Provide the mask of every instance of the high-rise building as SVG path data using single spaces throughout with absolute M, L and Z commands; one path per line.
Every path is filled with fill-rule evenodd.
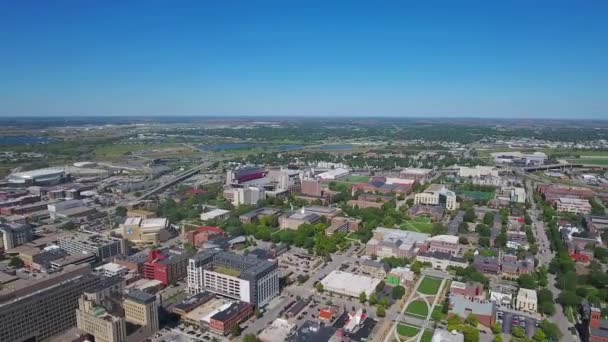
M 81 295 L 78 302 L 78 309 L 76 309 L 76 316 L 77 326 L 80 331 L 94 336 L 96 342 L 122 342 L 126 341 L 127 337 L 126 323 L 121 303 L 122 299 L 123 280 L 117 276 L 110 278 L 106 278 L 97 286 Z
M 82 293 L 93 288 L 101 282 L 101 278 L 92 274 L 88 264 L 73 266 L 68 266 L 61 271 L 38 277 L 34 279 L 19 279 L 3 286 L 0 290 L 0 341 L 43 341 L 76 325 L 76 310 L 78 306 L 78 299 Z
M 133 290 L 128 293 L 123 303 L 126 321 L 135 324 L 145 327 L 150 333 L 159 330 L 159 319 L 158 312 L 159 310 L 158 303 L 154 295 L 138 290 Z
M 0 248 L 7 250 L 14 248 L 32 240 L 33 238 L 33 227 L 28 224 L 10 223 L 8 224 L 0 224 L 0 237 L 1 235 L 0 244 L 1 242 Z
M 279 294 L 279 274 L 277 262 L 259 259 L 255 257 L 238 255 L 233 253 L 223 252 L 205 252 L 190 259 L 188 270 L 188 284 L 190 293 L 196 293 L 205 290 L 243 301 L 261 307 L 267 304 Z

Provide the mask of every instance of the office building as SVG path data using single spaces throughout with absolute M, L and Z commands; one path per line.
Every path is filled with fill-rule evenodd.
M 452 191 L 448 190 L 444 185 L 438 184 L 431 184 L 424 192 L 416 194 L 414 198 L 414 204 L 438 205 L 443 207 L 449 210 L 453 210 L 457 209 L 458 205 L 456 198 L 456 194 Z
M 124 253 L 124 241 L 120 239 L 106 236 L 84 233 L 72 233 L 74 234 L 65 235 L 58 239 L 58 246 L 72 255 L 81 254 L 93 254 L 100 260 L 102 260 L 116 256 Z
M 188 287 L 190 293 L 197 293 L 205 290 L 219 294 L 261 307 L 267 304 L 279 294 L 279 276 L 278 265 L 276 261 L 263 260 L 250 256 L 241 256 L 233 253 L 210 251 L 197 255 L 190 259 L 188 269 Z
M 235 188 L 229 189 L 224 191 L 224 198 L 230 202 L 233 206 L 237 207 L 240 205 L 256 205 L 260 200 L 264 200 L 266 197 L 266 193 L 264 189 L 260 187 L 252 186 L 241 188 Z
M 64 201 L 60 201 L 52 203 L 47 205 L 47 208 L 49 212 L 50 218 L 54 220 L 58 218 L 67 211 L 72 209 L 85 207 L 84 202 L 80 200 L 68 200 Z
M 80 331 L 94 336 L 96 342 L 125 342 L 127 339 L 127 329 L 121 302 L 122 288 L 122 280 L 119 278 L 111 278 L 103 280 L 99 285 L 92 289 L 83 293 L 78 300 L 78 307 L 76 310 L 76 325 Z
M 291 211 L 279 217 L 279 227 L 282 229 L 296 229 L 303 224 L 313 224 L 320 220 L 321 217 L 325 217 L 329 220 L 338 215 L 342 211 L 338 208 L 313 205 L 312 206 L 304 207 L 297 211 Z
M 0 249 L 8 250 L 24 244 L 27 242 L 32 241 L 33 237 L 33 227 L 28 224 L 18 223 L 10 223 L 6 224 L 0 223 L 0 243 L 3 245 L 0 245 Z
M 161 281 L 165 286 L 173 283 L 186 277 L 187 271 L 188 260 L 193 254 L 189 252 L 181 249 L 167 249 L 153 250 L 149 252 L 148 259 L 143 266 L 143 274 L 146 279 L 153 279 Z
M 375 292 L 377 286 L 381 280 L 376 278 L 340 271 L 334 270 L 320 281 L 325 291 L 341 295 L 358 298 L 363 291 L 368 297 Z
M 4 285 L 0 290 L 0 341 L 43 341 L 76 325 L 76 310 L 78 306 L 78 299 L 82 293 L 93 288 L 100 283 L 101 278 L 91 274 L 89 265 L 68 266 L 60 271 L 45 275 L 41 275 L 36 278 L 18 279 Z
M 450 235 L 437 235 L 432 237 L 427 240 L 427 252 L 437 252 L 446 253 L 451 255 L 456 256 L 460 254 L 460 250 L 459 237 Z
M 141 326 L 147 331 L 151 333 L 159 330 L 159 306 L 155 295 L 149 294 L 149 293 L 137 290 L 131 290 L 125 297 L 123 303 L 123 307 L 125 314 L 125 319 L 127 322 Z

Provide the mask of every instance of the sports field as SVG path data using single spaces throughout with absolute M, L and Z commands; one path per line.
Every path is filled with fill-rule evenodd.
M 427 318 L 426 317 L 428 314 L 428 306 L 426 302 L 422 300 L 418 300 L 411 302 L 408 306 L 406 312 L 413 315 Z
M 424 217 L 420 217 L 410 220 L 406 221 L 401 225 L 401 229 L 418 232 L 425 233 L 431 233 L 433 226 L 431 222 L 430 218 Z
M 421 282 L 417 290 L 419 292 L 426 295 L 434 295 L 438 293 L 442 280 L 440 279 L 427 276 L 425 276 Z
M 463 190 L 457 192 L 459 196 L 460 195 L 474 200 L 489 200 L 494 199 L 495 195 L 495 193 L 494 192 L 474 191 Z
M 347 182 L 360 183 L 365 183 L 369 182 L 370 178 L 369 176 L 356 176 L 352 175 L 354 176 L 349 176 L 343 180 Z
M 415 336 L 419 333 L 420 329 L 416 327 L 402 324 L 398 324 L 397 329 L 397 333 L 401 336 L 407 337 L 411 337 Z

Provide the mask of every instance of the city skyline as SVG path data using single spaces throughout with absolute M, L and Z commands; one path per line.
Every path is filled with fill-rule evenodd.
M 210 3 L 188 2 L 82 3 L 74 1 L 54 4 L 3 3 L 0 8 L 7 15 L 0 25 L 6 53 L 0 54 L 0 87 L 1 117 L 46 116 L 182 116 L 289 117 L 324 116 L 347 117 L 428 117 L 598 119 L 608 118 L 608 68 L 603 60 L 608 49 L 603 41 L 608 29 L 603 16 L 608 5 L 598 1 L 580 3 L 558 2 L 517 2 L 499 4 L 475 1 L 465 4 L 442 2 L 431 4 L 407 4 L 384 2 L 373 5 L 349 2 L 316 2 Z

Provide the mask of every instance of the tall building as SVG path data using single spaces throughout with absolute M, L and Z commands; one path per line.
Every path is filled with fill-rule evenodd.
M 101 282 L 101 277 L 92 275 L 88 264 L 69 266 L 58 272 L 32 279 L 19 279 L 4 285 L 0 290 L 0 341 L 39 341 L 47 339 L 64 331 L 76 325 L 76 310 L 78 306 L 78 299 L 82 293 L 93 288 Z
M 163 282 L 163 284 L 168 285 L 173 283 L 178 280 L 183 279 L 187 274 L 188 260 L 193 254 L 185 250 L 171 249 L 163 249 L 161 250 L 153 250 L 149 252 L 148 261 L 144 263 L 143 269 L 144 277 L 148 279 L 154 279 Z
M 0 234 L 1 238 L 0 243 L 2 244 L 0 248 L 7 250 L 14 248 L 32 240 L 33 238 L 33 227 L 28 224 L 8 223 L 10 224 L 0 224 Z
M 159 318 L 158 314 L 159 308 L 158 303 L 154 295 L 138 290 L 134 290 L 129 292 L 123 302 L 123 306 L 125 314 L 125 320 L 130 323 L 142 326 L 150 332 L 154 332 L 159 330 Z
M 229 201 L 236 207 L 240 205 L 257 205 L 258 201 L 262 200 L 266 198 L 266 193 L 264 189 L 259 187 L 251 186 L 252 187 L 239 188 L 235 188 L 229 189 L 224 191 L 224 198 Z
M 277 262 L 259 259 L 255 257 L 238 255 L 233 253 L 223 252 L 206 252 L 192 258 L 189 262 L 188 273 L 188 284 L 190 293 L 196 293 L 205 290 L 243 301 L 261 307 L 267 304 L 279 294 L 279 274 Z
M 78 302 L 78 309 L 76 309 L 76 316 L 77 326 L 80 331 L 94 336 L 96 342 L 124 342 L 127 338 L 126 322 L 124 317 L 124 313 L 121 302 L 122 300 L 123 280 L 118 277 L 104 279 L 99 285 L 81 295 Z

